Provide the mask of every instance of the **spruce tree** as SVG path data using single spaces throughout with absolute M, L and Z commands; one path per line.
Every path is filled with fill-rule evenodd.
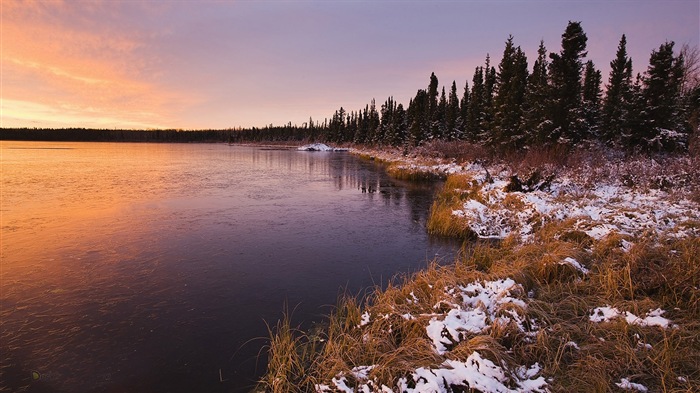
M 514 148 L 522 147 L 524 136 L 522 126 L 524 101 L 528 75 L 527 60 L 520 47 L 515 48 L 513 44 L 513 37 L 509 36 L 499 68 L 497 79 L 496 94 L 494 98 L 494 109 L 493 142 L 495 146 Z
M 459 116 L 457 123 L 457 125 L 459 132 L 459 138 L 464 139 L 467 137 L 468 133 L 469 124 L 468 120 L 469 112 L 470 93 L 468 81 L 466 80 L 462 98 L 460 99 Z
M 538 57 L 534 64 L 532 73 L 528 79 L 525 100 L 526 105 L 524 109 L 524 130 L 527 143 L 533 145 L 543 145 L 551 131 L 551 122 L 548 117 L 549 90 L 549 78 L 548 74 L 549 64 L 547 60 L 547 51 L 543 41 L 540 41 L 538 52 Z
M 471 141 L 476 141 L 482 132 L 482 126 L 484 122 L 484 100 L 485 96 L 484 81 L 484 70 L 482 66 L 477 66 L 474 73 L 471 93 L 469 97 L 467 121 L 467 138 Z
M 657 150 L 664 149 L 672 149 L 675 143 L 683 143 L 683 140 L 674 141 L 670 139 L 683 138 L 677 133 L 686 133 L 685 120 L 682 115 L 681 94 L 684 66 L 682 56 L 675 57 L 673 53 L 674 42 L 666 42 L 659 47 L 658 51 L 653 51 L 650 58 L 649 67 L 643 80 L 643 97 L 647 112 L 646 123 L 638 134 L 639 140 L 649 148 Z
M 447 116 L 447 96 L 445 93 L 445 88 L 443 85 L 440 95 L 440 99 L 438 103 L 437 109 L 433 118 L 433 139 L 443 139 L 447 134 L 447 126 L 446 122 Z
M 494 115 L 493 101 L 496 85 L 496 72 L 495 67 L 491 66 L 490 61 L 490 55 L 487 54 L 484 70 L 484 86 L 483 111 L 481 129 L 481 134 L 480 140 L 488 143 L 490 139 L 490 132 L 493 125 L 493 113 Z
M 431 73 L 429 86 L 427 91 L 428 95 L 428 118 L 430 126 L 426 139 L 431 140 L 439 133 L 438 128 L 438 98 L 439 94 L 438 87 L 438 79 L 434 73 Z
M 627 56 L 626 47 L 626 36 L 623 34 L 619 43 L 615 59 L 610 64 L 611 69 L 607 86 L 606 87 L 606 93 L 602 111 L 602 126 L 601 139 L 608 144 L 615 144 L 620 142 L 624 134 L 629 134 L 632 120 L 631 118 L 632 92 L 632 60 Z
M 582 92 L 581 75 L 583 67 L 582 58 L 586 56 L 586 46 L 587 38 L 579 22 L 570 22 L 562 36 L 562 48 L 559 54 L 551 54 L 550 77 L 552 90 L 549 116 L 552 120 L 553 130 L 549 138 L 551 142 L 574 145 L 582 139 L 585 124 L 582 114 Z
M 601 72 L 595 69 L 593 62 L 589 60 L 585 66 L 582 98 L 583 116 L 586 128 L 583 137 L 590 140 L 599 138 L 599 127 L 601 107 L 601 102 L 602 92 L 601 87 L 602 79 Z
M 457 123 L 459 116 L 459 99 L 457 96 L 457 92 L 456 83 L 454 80 L 449 94 L 447 105 L 447 108 L 445 116 L 446 132 L 445 139 L 451 140 L 460 139 L 460 134 L 458 128 Z

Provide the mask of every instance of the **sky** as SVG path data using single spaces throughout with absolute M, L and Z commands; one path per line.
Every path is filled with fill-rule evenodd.
M 349 111 L 364 108 L 374 97 L 378 108 L 390 95 L 406 106 L 418 89 L 427 88 L 431 72 L 435 72 L 441 86 L 450 87 L 455 80 L 460 96 L 466 81 L 471 82 L 474 70 L 490 55 L 492 65 L 498 65 L 509 34 L 524 51 L 531 69 L 541 39 L 549 52 L 560 52 L 562 35 L 569 21 L 580 21 L 588 40 L 588 55 L 606 79 L 622 33 L 626 35 L 635 74 L 646 70 L 651 52 L 667 41 L 699 47 L 700 36 L 700 0 L 621 0 L 361 1 L 307 1 L 95 0 L 0 0 L 1 10 L 0 127 L 72 127 L 146 129 L 161 128 L 194 129 L 254 127 L 322 121 L 342 106 Z

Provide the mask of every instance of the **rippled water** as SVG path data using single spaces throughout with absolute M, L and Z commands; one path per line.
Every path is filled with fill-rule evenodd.
M 267 334 L 265 320 L 273 324 L 280 317 L 285 304 L 294 309 L 294 322 L 306 326 L 323 318 L 342 290 L 356 295 L 370 286 L 384 284 L 397 273 L 415 271 L 437 255 L 452 259 L 454 245 L 429 240 L 424 228 L 433 189 L 390 180 L 377 164 L 343 153 L 302 152 L 213 144 L 138 144 L 5 142 L 0 145 L 2 172 L 0 302 L 0 391 L 59 392 L 243 392 L 264 369 L 264 360 L 255 360 Z

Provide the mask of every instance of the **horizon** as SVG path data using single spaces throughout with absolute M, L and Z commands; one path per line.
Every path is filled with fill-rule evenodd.
M 526 54 L 530 71 L 541 39 L 549 52 L 559 52 L 562 34 L 569 20 L 580 21 L 588 39 L 588 57 L 602 73 L 604 86 L 621 36 L 625 33 L 634 73 L 645 73 L 651 52 L 667 41 L 674 41 L 676 54 L 684 43 L 698 48 L 700 32 L 700 4 L 696 1 L 579 1 L 563 3 L 549 0 L 534 2 L 507 1 L 433 2 L 279 2 L 192 2 L 4 1 L 0 4 L 2 16 L 1 128 L 77 128 L 145 130 L 220 130 L 305 124 L 310 118 L 321 123 L 341 107 L 351 112 L 365 107 L 373 98 L 379 103 L 392 96 L 405 106 L 418 89 L 427 87 L 432 71 L 447 90 L 454 80 L 460 93 L 489 53 L 496 69 L 509 34 Z

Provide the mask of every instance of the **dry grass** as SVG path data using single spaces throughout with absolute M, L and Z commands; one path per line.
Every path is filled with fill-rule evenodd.
M 356 387 L 361 383 L 352 376 L 352 368 L 373 365 L 368 378 L 377 384 L 391 386 L 420 367 L 439 367 L 446 359 L 465 360 L 475 351 L 509 370 L 538 362 L 552 392 L 607 392 L 620 390 L 616 385 L 624 377 L 655 392 L 700 392 L 700 238 L 662 239 L 648 234 L 635 238 L 614 233 L 597 241 L 576 228 L 574 219 L 543 224 L 527 244 L 514 236 L 495 242 L 465 242 L 457 260 L 450 266 L 433 265 L 411 276 L 399 278 L 385 290 L 377 290 L 363 301 L 350 297 L 341 299 L 323 334 L 323 342 L 294 329 L 284 320 L 271 330 L 270 363 L 262 385 L 267 392 L 313 391 L 316 383 L 330 384 L 334 377 L 345 376 L 348 387 Z M 466 336 L 445 355 L 438 355 L 425 330 L 432 316 L 448 312 L 456 296 L 445 289 L 471 283 L 512 277 L 522 288 L 513 294 L 527 301 L 527 308 L 514 305 L 500 312 L 514 312 L 525 317 L 528 334 L 512 324 L 494 324 L 486 331 Z M 466 224 L 451 214 L 469 198 L 479 198 L 480 187 L 469 175 L 448 176 L 444 188 L 431 207 L 428 229 L 430 233 L 463 238 L 472 236 Z M 606 305 L 641 316 L 657 308 L 665 310 L 674 327 L 641 326 L 618 319 L 602 323 L 590 322 L 592 309 Z M 557 152 L 528 152 L 522 168 L 566 164 Z M 605 171 L 621 173 L 634 165 L 592 170 L 592 176 L 609 176 Z M 570 264 L 561 262 L 571 257 L 590 271 L 586 274 Z M 517 197 L 502 201 L 514 210 L 522 209 Z M 450 151 L 451 145 L 440 148 L 444 156 L 458 154 Z M 675 163 L 690 171 L 694 163 Z M 635 244 L 627 250 L 621 248 L 624 240 Z M 581 164 L 591 168 L 600 168 L 590 160 Z M 647 173 L 645 179 L 655 176 Z
M 700 291 L 700 243 L 699 239 L 673 240 L 661 245 L 642 243 L 628 252 L 588 252 L 580 248 L 579 242 L 542 236 L 537 241 L 523 246 L 511 238 L 498 244 L 481 243 L 465 248 L 459 260 L 447 267 L 432 266 L 383 291 L 376 291 L 362 306 L 353 298 L 344 298 L 329 320 L 326 345 L 316 351 L 313 362 L 304 359 L 308 352 L 299 350 L 298 344 L 308 345 L 309 339 L 293 339 L 284 325 L 272 338 L 271 353 L 284 360 L 271 362 L 267 386 L 275 387 L 274 392 L 298 391 L 290 387 L 283 389 L 277 385 L 315 380 L 328 382 L 338 375 L 349 375 L 353 367 L 375 365 L 369 377 L 388 386 L 420 367 L 436 367 L 445 360 L 435 352 L 425 330 L 429 318 L 441 309 L 433 306 L 454 301 L 443 289 L 477 281 L 509 277 L 515 278 L 531 296 L 527 309 L 514 311 L 527 315 L 539 325 L 535 339 L 530 338 L 513 326 L 495 325 L 485 333 L 471 336 L 457 344 L 447 356 L 451 359 L 464 360 L 476 350 L 486 358 L 511 367 L 539 363 L 553 391 L 591 392 L 613 390 L 622 377 L 649 387 L 650 391 L 687 392 L 700 390 L 700 308 L 698 302 Z M 608 305 L 642 316 L 651 309 L 662 308 L 675 327 L 667 329 L 632 325 L 622 320 L 600 323 L 589 322 L 592 308 Z M 591 269 L 588 276 L 559 261 L 572 256 Z M 370 323 L 360 327 L 363 311 L 370 314 Z M 358 382 L 347 377 L 348 387 Z M 416 318 L 404 319 L 408 313 Z

